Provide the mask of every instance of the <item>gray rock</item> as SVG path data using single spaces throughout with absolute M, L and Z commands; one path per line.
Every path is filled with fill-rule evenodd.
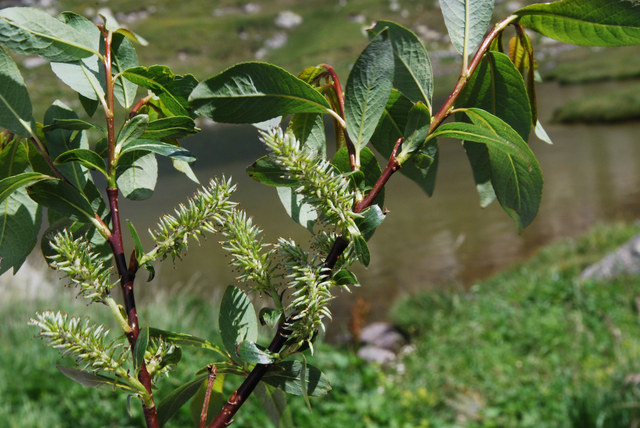
M 640 234 L 634 237 L 626 243 L 613 252 L 609 254 L 599 261 L 583 270 L 580 276 L 581 279 L 609 279 L 623 274 L 632 275 L 640 273 Z
M 364 327 L 361 332 L 360 337 L 360 341 L 366 346 L 370 346 L 394 352 L 398 351 L 405 342 L 404 336 L 391 324 L 384 322 L 375 322 Z
M 361 347 L 358 351 L 357 356 L 363 359 L 368 362 L 373 363 L 385 364 L 395 360 L 397 354 L 387 349 L 381 348 L 374 346 L 369 345 Z

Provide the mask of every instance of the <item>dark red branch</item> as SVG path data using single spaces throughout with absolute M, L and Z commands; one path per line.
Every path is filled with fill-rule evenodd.
M 384 187 L 393 173 L 403 166 L 398 161 L 396 156 L 399 148 L 402 143 L 403 139 L 402 137 L 396 141 L 388 162 L 374 186 L 367 196 L 362 200 L 356 204 L 353 210 L 355 213 L 359 213 L 363 211 L 371 205 L 380 192 Z
M 210 364 L 207 368 L 209 373 L 206 392 L 203 402 L 200 418 L 200 423 L 199 428 L 206 428 L 206 423 L 210 398 L 212 391 L 213 385 L 216 379 L 217 374 L 217 370 L 215 364 Z

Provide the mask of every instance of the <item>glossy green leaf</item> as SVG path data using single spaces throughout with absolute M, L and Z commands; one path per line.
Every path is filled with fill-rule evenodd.
M 104 68 L 97 55 L 93 55 L 70 62 L 51 62 L 51 69 L 58 78 L 72 89 L 88 99 L 95 100 L 104 99 L 106 83 Z M 102 39 L 101 33 L 97 26 L 87 19 L 74 13 L 68 12 L 63 12 L 58 19 L 76 30 L 85 37 L 87 41 L 95 52 L 99 52 Z
M 178 171 L 184 174 L 191 180 L 196 184 L 200 184 L 199 180 L 193 171 L 189 163 L 179 159 L 171 159 L 173 167 Z
M 368 240 L 372 237 L 377 227 L 382 223 L 385 218 L 385 215 L 382 211 L 378 205 L 372 205 L 361 213 L 363 217 L 356 219 L 356 225 L 365 239 Z
M 64 181 L 56 179 L 47 179 L 33 184 L 28 187 L 28 193 L 31 198 L 38 203 L 74 220 L 87 223 L 95 221 L 96 214 L 91 204 L 83 194 L 74 187 Z
M 112 45 L 112 73 L 117 77 L 114 82 L 114 94 L 119 104 L 125 108 L 131 107 L 135 101 L 138 85 L 124 78 L 120 73 L 127 69 L 138 66 L 138 60 L 136 52 L 132 42 L 120 33 L 113 34 Z
M 134 151 L 123 154 L 120 158 L 117 170 L 117 184 L 119 189 L 126 198 L 134 200 L 143 200 L 148 198 L 152 195 L 156 185 L 158 176 L 158 170 L 157 161 L 154 153 L 138 151 Z
M 431 118 L 429 110 L 422 102 L 417 102 L 411 109 L 408 114 L 407 121 L 404 132 L 405 137 L 402 143 L 400 151 L 397 156 L 399 162 L 402 164 L 424 145 L 430 129 Z
M 500 204 L 513 219 L 521 230 L 531 223 L 537 213 L 540 203 L 542 188 L 542 173 L 539 165 L 534 155 L 519 134 L 505 122 L 487 112 L 477 109 L 466 109 L 465 113 L 472 123 L 464 123 L 456 122 L 440 126 L 432 135 L 456 138 L 485 144 L 489 153 L 491 172 L 491 182 Z
M 94 124 L 80 119 L 74 118 L 62 118 L 58 119 L 54 118 L 51 124 L 45 126 L 43 130 L 48 131 L 57 129 L 72 130 L 84 130 L 94 128 L 102 130 L 103 129 Z
M 365 238 L 361 235 L 355 235 L 353 237 L 355 253 L 361 263 L 366 267 L 370 264 L 370 254 L 368 246 Z
M 394 70 L 393 87 L 399 91 L 413 102 L 421 101 L 431 111 L 431 101 L 433 90 L 433 74 L 431 64 L 426 49 L 415 33 L 396 23 L 382 20 L 384 21 L 377 21 L 374 27 L 368 30 L 369 34 L 374 35 L 387 28 L 394 55 Z
M 95 169 L 101 172 L 107 177 L 105 160 L 92 150 L 84 149 L 73 149 L 63 153 L 55 159 L 54 164 L 63 164 L 71 162 L 77 162 L 89 169 Z
M 408 113 L 413 107 L 413 103 L 398 91 L 393 89 L 382 117 L 371 139 L 372 144 L 383 157 L 388 158 L 398 138 L 405 137 L 408 120 Z M 435 139 L 431 139 L 423 148 L 420 154 L 414 154 L 412 161 L 405 162 L 399 171 L 413 181 L 428 195 L 431 196 L 434 188 L 437 169 L 438 147 Z M 436 162 L 423 162 L 425 155 Z
M 39 55 L 50 61 L 66 62 L 73 61 L 91 56 L 98 53 L 87 38 L 73 27 L 65 24 L 42 11 L 34 8 L 24 7 L 13 7 L 0 10 L 0 43 L 17 53 L 29 55 Z
M 488 28 L 491 20 L 495 0 L 440 0 L 440 4 L 449 36 L 456 50 L 466 58 L 473 53 L 481 43 Z
M 15 274 L 22 265 L 27 256 L 35 246 L 41 223 L 42 211 L 38 204 L 29 198 L 24 187 L 44 178 L 42 174 L 31 171 L 27 151 L 24 145 L 18 141 L 14 141 L 3 148 L 0 152 L 0 179 L 0 275 L 12 268 Z
M 23 78 L 17 66 L 4 47 L 0 46 L 0 125 L 14 133 L 21 136 L 28 137 L 32 135 L 34 131 L 32 112 L 32 107 L 28 92 Z
M 160 338 L 164 341 L 172 343 L 181 346 L 188 346 L 213 351 L 226 360 L 228 355 L 218 346 L 204 339 L 188 334 L 175 332 L 154 328 L 150 328 L 149 331 L 150 337 L 155 338 Z
M 140 368 L 144 362 L 145 353 L 149 342 L 149 327 L 145 327 L 140 330 L 139 335 L 136 341 L 133 352 L 133 360 L 134 370 L 136 374 L 139 372 Z
M 156 140 L 167 139 L 176 139 L 197 133 L 199 130 L 196 126 L 194 120 L 188 116 L 172 116 L 150 121 L 146 129 L 141 138 Z
M 248 341 L 244 341 L 236 347 L 236 354 L 240 359 L 242 361 L 249 364 L 270 364 L 274 362 L 277 356 L 268 351 L 259 347 L 254 342 Z
M 247 62 L 238 64 L 200 83 L 191 94 L 189 98 L 197 113 L 219 122 L 238 123 L 252 123 L 261 122 L 279 116 L 297 113 L 324 113 L 331 108 L 329 103 L 321 94 L 308 84 L 279 67 L 270 64 L 257 62 Z
M 149 116 L 141 113 L 126 121 L 117 137 L 116 144 L 116 152 L 119 153 L 125 146 L 142 137 L 149 123 Z
M 160 65 L 155 65 L 147 68 L 139 66 L 127 69 L 123 72 L 123 76 L 133 83 L 150 90 L 159 97 L 163 113 L 168 116 L 190 116 L 191 108 L 188 101 L 189 95 L 197 85 L 197 80 L 190 74 L 182 76 L 174 74 L 168 67 Z
M 197 393 L 201 386 L 202 382 L 206 379 L 208 375 L 201 375 L 175 389 L 161 400 L 157 405 L 157 415 L 159 424 L 162 426 L 174 416 L 183 405 Z
M 137 139 L 131 140 L 122 148 L 121 154 L 137 151 L 143 151 L 155 153 L 164 156 L 185 161 L 186 162 L 193 162 L 196 158 L 187 150 L 181 147 L 171 144 L 149 139 Z
M 136 255 L 136 259 L 139 260 L 144 255 L 144 251 L 142 243 L 138 233 L 134 225 L 127 219 L 127 225 L 131 235 Z
M 247 172 L 250 177 L 259 182 L 266 185 L 280 187 L 284 186 L 291 187 L 298 185 L 298 181 L 288 177 L 288 172 L 281 166 L 270 158 L 268 155 L 260 158 L 250 166 L 247 168 Z
M 226 290 L 221 302 L 219 317 L 219 326 L 224 346 L 231 355 L 236 355 L 236 346 L 246 341 L 252 342 L 256 342 L 258 338 L 258 321 L 254 307 L 248 296 L 238 288 L 230 285 Z
M 519 22 L 524 26 L 532 29 L 548 37 L 567 43 L 591 46 L 622 46 L 640 44 L 640 4 L 634 0 L 564 0 L 550 3 L 536 4 L 525 7 L 515 12 L 520 18 Z
M 298 361 L 282 361 L 270 367 L 263 379 L 264 382 L 280 389 L 290 394 L 299 396 L 303 395 L 302 385 L 306 385 L 306 392 L 308 396 L 323 396 L 330 392 L 331 386 L 327 377 L 319 369 L 314 366 L 307 364 L 303 379 L 302 374 L 303 364 Z M 301 377 L 303 381 L 301 384 Z
M 89 143 L 85 132 L 73 130 L 63 129 L 53 125 L 61 120 L 77 120 L 78 118 L 75 112 L 60 101 L 56 101 L 49 107 L 45 113 L 44 122 L 44 132 L 47 149 L 51 158 L 55 159 L 62 154 L 71 150 L 78 149 L 89 149 Z M 73 185 L 79 189 L 83 189 L 87 181 L 92 179 L 88 169 L 77 163 L 60 165 L 59 164 L 58 169 Z
M 347 132 L 355 147 L 357 154 L 369 142 L 383 113 L 391 91 L 394 74 L 394 58 L 388 30 L 383 30 L 374 38 L 359 56 L 350 72 L 345 90 L 345 115 Z
M 456 105 L 458 107 L 476 107 L 489 112 L 505 121 L 526 141 L 530 133 L 532 122 L 532 115 L 531 106 L 523 78 L 521 74 L 506 54 L 498 52 L 488 52 L 462 92 Z M 471 165 L 482 207 L 486 207 L 496 198 L 491 182 L 491 169 L 488 148 L 482 143 L 468 141 L 464 142 L 465 150 Z
M 338 285 L 345 286 L 347 287 L 353 285 L 358 285 L 359 282 L 355 274 L 351 272 L 346 269 L 342 269 L 342 270 L 335 272 L 332 277 L 333 281 Z
M 135 390 L 130 385 L 120 382 L 118 379 L 98 374 L 91 373 L 81 370 L 69 367 L 61 366 L 55 366 L 59 371 L 68 378 L 84 386 L 91 387 L 107 387 L 112 388 L 116 386 L 132 392 Z

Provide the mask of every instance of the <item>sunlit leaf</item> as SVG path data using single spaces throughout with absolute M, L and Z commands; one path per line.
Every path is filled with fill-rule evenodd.
M 462 55 L 467 57 L 473 53 L 482 41 L 490 23 L 492 15 L 495 0 L 439 0 L 447 29 L 451 40 L 456 50 Z

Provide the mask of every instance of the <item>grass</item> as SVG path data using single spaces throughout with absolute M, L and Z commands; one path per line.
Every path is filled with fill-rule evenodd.
M 312 398 L 313 413 L 309 413 L 301 397 L 290 398 L 289 410 L 297 426 L 404 427 L 627 427 L 640 420 L 640 401 L 636 372 L 640 374 L 640 324 L 636 300 L 640 293 L 640 278 L 622 278 L 605 283 L 577 281 L 580 270 L 640 231 L 639 225 L 615 225 L 596 228 L 583 238 L 569 240 L 544 249 L 530 261 L 473 286 L 469 292 L 426 292 L 400 298 L 391 316 L 414 337 L 411 350 L 395 365 L 382 368 L 365 364 L 355 356 L 352 349 L 319 344 L 317 354 L 308 361 L 324 370 L 332 381 L 333 391 L 325 398 Z M 24 323 L 35 310 L 60 307 L 72 313 L 86 312 L 87 307 L 69 301 L 70 294 L 61 294 L 49 302 L 7 301 L 0 308 L 3 333 L 0 337 L 0 417 L 6 427 L 72 426 L 101 427 L 143 426 L 136 401 L 132 403 L 133 416 L 126 415 L 126 398 L 109 390 L 86 389 L 61 376 L 53 366 L 60 363 L 57 353 L 32 338 L 34 331 Z M 215 300 L 205 301 L 184 295 L 179 299 L 158 299 L 145 305 L 142 314 L 153 314 L 153 318 L 142 321 L 163 328 L 183 331 L 209 338 L 216 338 Z M 185 349 L 184 359 L 173 377 L 158 382 L 158 399 L 208 363 L 207 355 Z M 237 426 L 273 426 L 253 397 L 237 416 Z M 168 426 L 191 426 L 188 405 Z M 239 379 L 230 378 L 224 386 L 227 394 L 238 385 Z

